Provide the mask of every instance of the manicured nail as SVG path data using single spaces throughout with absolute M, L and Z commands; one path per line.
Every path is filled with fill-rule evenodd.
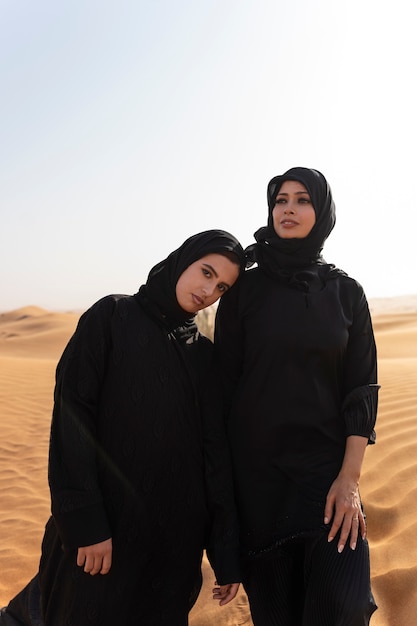
M 339 545 L 338 548 L 338 552 L 339 554 L 342 553 L 343 549 L 344 549 L 344 545 Z
M 328 517 L 325 517 L 324 520 L 324 524 L 328 524 L 329 522 L 329 521 Z
M 328 537 L 328 542 L 329 542 L 333 541 L 334 537 L 332 536 L 330 537 Z
M 356 549 L 356 543 L 354 543 L 351 545 L 351 549 L 354 550 Z

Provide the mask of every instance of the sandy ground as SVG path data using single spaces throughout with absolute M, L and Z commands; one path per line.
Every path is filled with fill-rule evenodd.
M 411 297 L 374 300 L 370 302 L 378 348 L 381 391 L 376 444 L 368 449 L 361 481 L 361 490 L 368 518 L 368 535 L 370 543 L 373 590 L 379 607 L 372 620 L 372 626 L 411 626 L 417 619 L 417 296 Z M 79 314 L 48 312 L 33 305 L 0 315 L 0 577 L 0 606 L 4 605 L 36 573 L 44 525 L 49 515 L 49 495 L 47 483 L 47 457 L 54 374 L 57 361 L 75 327 Z M 190 626 L 226 626 L 251 625 L 247 599 L 242 590 L 235 602 L 221 609 L 210 599 L 214 578 L 209 566 L 204 562 L 204 587 L 190 619 Z

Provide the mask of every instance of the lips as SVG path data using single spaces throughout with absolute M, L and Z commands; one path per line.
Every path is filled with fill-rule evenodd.
M 299 225 L 297 221 L 291 220 L 289 220 L 285 219 L 287 220 L 282 220 L 280 223 L 281 226 L 288 227 L 298 226 Z
M 192 298 L 194 303 L 199 306 L 203 305 L 204 304 L 204 300 L 195 294 L 192 294 Z

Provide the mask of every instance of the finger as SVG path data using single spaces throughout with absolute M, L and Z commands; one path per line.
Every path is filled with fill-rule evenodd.
M 92 555 L 86 554 L 84 564 L 84 572 L 86 573 L 90 573 L 94 566 L 94 559 Z
M 338 544 L 338 552 L 341 553 L 346 545 L 349 536 L 349 534 L 351 538 L 350 542 L 350 546 L 354 545 L 356 548 L 356 543 L 357 539 L 359 524 L 358 517 L 345 516 L 343 524 L 341 529 L 340 536 Z
M 213 599 L 219 601 L 219 605 L 221 605 L 226 602 L 225 601 L 228 595 L 229 591 L 228 586 L 223 585 L 214 590 Z
M 100 572 L 100 574 L 104 575 L 108 573 L 110 570 L 112 562 L 112 557 L 111 553 L 106 553 L 103 558 L 102 562 L 102 566 Z
M 366 521 L 365 517 L 362 512 L 361 510 L 359 513 L 359 530 L 363 539 L 367 538 L 366 537 L 367 532 Z
M 213 598 L 216 599 L 220 599 L 225 597 L 227 593 L 227 586 L 218 586 L 213 589 Z
M 339 513 L 335 515 L 331 528 L 328 535 L 328 541 L 330 542 L 333 540 L 337 533 L 340 529 L 341 528 L 344 517 L 344 515 Z
M 232 599 L 230 587 L 225 589 L 224 590 L 224 591 L 221 599 L 219 603 L 220 606 L 222 606 L 228 603 Z
M 85 561 L 86 557 L 84 552 L 80 549 L 78 549 L 76 562 L 78 566 L 82 567 L 85 563 Z
M 352 520 L 350 535 L 350 548 L 353 550 L 357 549 L 356 548 L 358 535 L 359 527 L 359 517 L 354 516 Z
M 90 571 L 90 575 L 93 576 L 97 574 L 101 571 L 102 567 L 102 564 L 103 560 L 101 556 L 95 556 L 94 559 L 92 567 Z
M 332 517 L 333 516 L 334 506 L 333 500 L 328 497 L 326 500 L 326 503 L 324 511 L 324 524 L 329 524 Z
M 240 583 L 234 583 L 229 586 L 229 587 L 227 595 L 225 599 L 220 602 L 221 607 L 222 606 L 228 603 L 235 598 L 239 589 L 240 585 Z
M 228 594 L 228 595 L 220 600 L 219 605 L 219 606 L 223 606 L 230 602 L 233 598 Z
M 338 553 L 342 553 L 346 543 L 347 539 L 348 538 L 351 526 L 351 523 L 347 521 L 346 517 L 345 520 L 342 526 L 338 543 Z
M 84 572 L 91 575 L 95 575 L 100 572 L 102 565 L 102 556 L 100 555 L 89 554 L 87 553 L 84 566 Z

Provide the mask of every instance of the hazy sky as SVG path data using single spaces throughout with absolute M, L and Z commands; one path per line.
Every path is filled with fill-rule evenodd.
M 32 304 L 54 310 L 83 309 L 108 293 L 133 293 L 145 279 L 150 268 L 190 235 L 209 228 L 222 228 L 233 232 L 245 246 L 253 242 L 253 232 L 267 221 L 266 186 L 271 177 L 297 165 L 319 168 L 330 181 L 337 208 L 337 224 L 324 249 L 324 257 L 357 278 L 370 298 L 417 293 L 415 236 L 417 203 L 414 187 L 416 178 L 417 112 L 415 15 L 412 1 L 356 0 L 341 3 L 334 0 L 0 0 L 0 203 L 0 312 Z

